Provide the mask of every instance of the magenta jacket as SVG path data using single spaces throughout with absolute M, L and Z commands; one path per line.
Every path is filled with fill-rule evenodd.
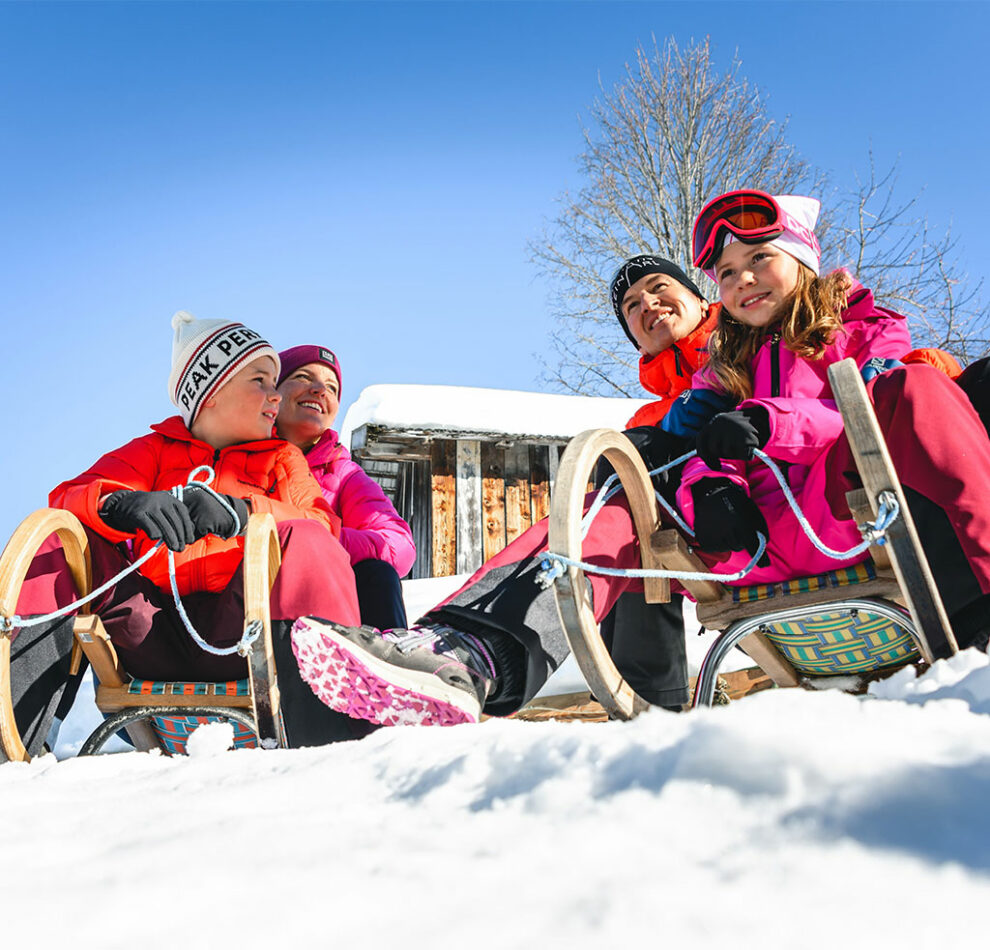
M 306 459 L 322 490 L 324 496 L 342 522 L 340 542 L 350 555 L 352 564 L 369 559 L 377 559 L 392 564 L 401 578 L 407 574 L 415 561 L 416 551 L 410 527 L 399 515 L 378 484 L 372 479 L 351 459 L 349 451 L 339 443 L 338 433 L 328 429 L 306 455 Z
M 753 397 L 742 402 L 739 407 L 761 405 L 769 412 L 771 435 L 763 451 L 782 465 L 787 480 L 808 520 L 822 541 L 833 550 L 848 550 L 862 540 L 854 521 L 836 519 L 826 500 L 825 454 L 843 432 L 843 423 L 829 386 L 826 372 L 831 364 L 851 356 L 861 368 L 871 357 L 900 358 L 912 348 L 906 319 L 901 315 L 877 306 L 871 291 L 855 283 L 843 316 L 844 328 L 818 361 L 805 360 L 786 349 L 779 340 L 769 339 L 756 354 L 752 363 Z M 737 584 L 762 583 L 818 574 L 867 559 L 867 555 L 841 562 L 826 557 L 810 543 L 788 505 L 779 484 L 766 466 L 760 461 L 723 460 L 723 472 L 713 472 L 696 456 L 687 464 L 678 494 L 678 505 L 693 526 L 693 499 L 689 488 L 703 477 L 727 477 L 746 489 L 766 518 L 770 531 L 768 568 L 756 568 Z M 730 573 L 743 569 L 750 559 L 745 552 L 735 552 L 728 560 L 719 562 L 716 571 Z M 693 388 L 719 388 L 713 378 L 703 367 L 692 378 Z

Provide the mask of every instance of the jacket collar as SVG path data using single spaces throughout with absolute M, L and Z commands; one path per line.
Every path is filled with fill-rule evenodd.
M 212 454 L 222 450 L 217 450 L 207 443 L 193 436 L 183 421 L 181 416 L 177 415 L 167 418 L 159 423 L 153 424 L 150 428 L 154 431 L 170 439 L 183 442 L 202 447 Z M 276 438 L 240 443 L 226 447 L 254 451 L 273 448 L 285 444 L 283 440 Z
M 707 362 L 707 341 L 716 325 L 721 304 L 717 302 L 709 305 L 708 314 L 691 333 L 667 349 L 654 356 L 640 358 L 639 373 L 641 383 L 647 391 L 663 396 L 670 392 L 673 380 L 688 378 Z
M 335 430 L 328 429 L 321 436 L 315 445 L 305 454 L 307 461 L 311 467 L 326 464 L 338 453 L 339 445 L 339 436 Z

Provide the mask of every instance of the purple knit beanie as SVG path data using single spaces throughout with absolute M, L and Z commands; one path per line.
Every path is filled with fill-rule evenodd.
M 342 391 L 342 377 L 339 362 L 334 352 L 325 347 L 314 345 L 299 345 L 280 352 L 281 370 L 277 385 L 281 385 L 283 381 L 300 367 L 310 363 L 318 363 L 326 366 L 332 370 L 337 377 L 338 389 Z

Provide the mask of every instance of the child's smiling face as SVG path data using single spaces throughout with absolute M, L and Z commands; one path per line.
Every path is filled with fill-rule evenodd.
M 754 327 L 766 327 L 780 320 L 785 312 L 785 308 L 797 287 L 801 264 L 796 259 L 771 243 L 751 245 L 736 241 L 727 245 L 722 251 L 715 268 L 721 300 L 728 313 L 739 322 Z
M 192 427 L 193 434 L 217 449 L 235 444 L 271 438 L 281 398 L 276 388 L 277 370 L 274 360 L 268 356 L 262 356 L 247 364 L 205 402 Z

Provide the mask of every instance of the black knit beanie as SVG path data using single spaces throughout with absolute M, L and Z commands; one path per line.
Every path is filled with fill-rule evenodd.
M 676 280 L 702 300 L 705 299 L 698 287 L 675 263 L 662 257 L 651 255 L 637 255 L 623 263 L 613 278 L 610 287 L 611 301 L 616 315 L 626 335 L 638 350 L 639 345 L 630 331 L 621 309 L 622 300 L 629 288 L 646 275 L 657 273 L 664 274 Z

